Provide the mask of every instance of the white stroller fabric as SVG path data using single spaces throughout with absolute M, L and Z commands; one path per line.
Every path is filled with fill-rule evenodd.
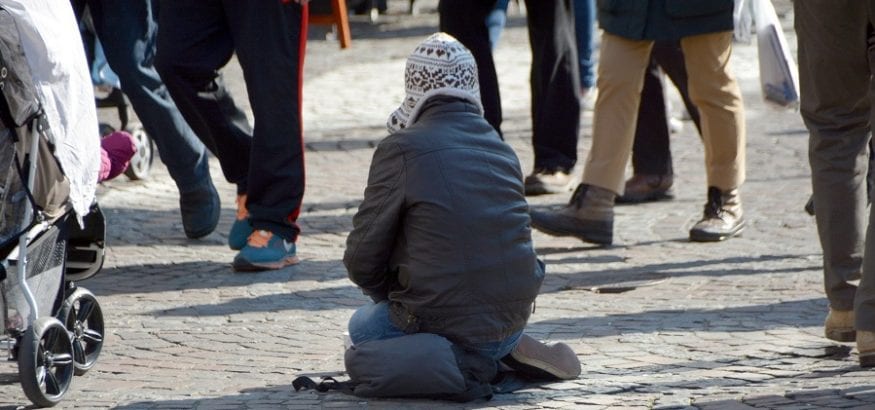
M 0 5 L 15 17 L 24 52 L 51 129 L 50 133 L 55 149 L 55 155 L 71 184 L 70 202 L 78 217 L 85 216 L 94 200 L 100 163 L 99 131 L 93 89 L 84 50 L 75 17 L 69 0 L 0 0 Z

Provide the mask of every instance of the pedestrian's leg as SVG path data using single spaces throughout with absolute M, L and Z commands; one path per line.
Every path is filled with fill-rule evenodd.
M 690 98 L 689 93 L 688 80 L 683 51 L 678 41 L 655 41 L 652 56 L 663 71 L 676 87 L 683 101 L 685 107 L 701 136 L 700 116 L 697 108 Z
M 241 2 L 230 0 L 225 3 L 236 53 L 243 72 L 254 117 L 254 132 L 252 141 L 246 205 L 254 232 L 235 259 L 234 265 L 237 270 L 275 269 L 297 262 L 295 244 L 300 230 L 296 222 L 299 214 L 304 192 L 305 178 L 301 109 L 303 62 L 306 40 L 306 7 L 293 2 L 287 3 L 265 0 Z
M 486 18 L 494 8 L 495 0 L 440 0 L 438 7 L 440 18 L 439 24 L 440 30 L 453 36 L 469 49 L 477 62 L 481 99 L 485 112 L 483 117 L 501 134 L 502 110 L 497 76 L 491 50 L 489 32 L 486 23 Z
M 582 97 L 584 92 L 589 93 L 595 86 L 595 55 L 594 51 L 595 43 L 595 23 L 596 17 L 595 0 L 573 0 L 574 16 L 574 25 L 579 66 L 580 84 L 582 92 Z
M 868 4 L 849 0 L 840 1 L 803 1 L 794 3 L 795 26 L 798 37 L 799 75 L 801 91 L 801 114 L 810 133 L 809 150 L 817 227 L 823 254 L 825 290 L 830 306 L 825 332 L 828 337 L 849 341 L 854 339 L 853 310 L 857 288 L 849 282 L 860 278 L 863 261 L 866 202 L 865 176 L 868 168 L 868 153 L 870 110 L 870 66 L 866 56 L 868 15 Z M 868 321 L 856 321 L 858 325 L 871 326 L 874 322 L 870 315 Z
M 221 209 L 218 196 L 210 177 L 207 151 L 180 113 L 154 67 L 155 47 L 157 35 L 157 0 L 146 0 L 123 2 L 108 0 L 89 0 L 89 6 L 97 35 L 103 45 L 107 60 L 111 68 L 119 75 L 122 90 L 128 97 L 145 130 L 155 142 L 162 160 L 180 190 L 180 205 L 184 230 L 189 237 L 198 238 L 211 233 L 217 225 Z
M 742 99 L 738 85 L 730 70 L 729 61 L 731 51 L 732 31 L 686 37 L 681 41 L 686 63 L 690 96 L 693 102 L 700 110 L 703 139 L 705 146 L 705 160 L 708 185 L 718 188 L 722 191 L 736 189 L 745 181 L 745 124 Z
M 652 42 L 631 40 L 605 33 L 602 42 L 597 86 L 599 91 L 595 106 L 592 145 L 583 174 L 583 184 L 579 185 L 568 204 L 558 212 L 549 213 L 536 211 L 530 212 L 533 227 L 548 234 L 556 236 L 572 236 L 587 242 L 599 244 L 611 244 L 613 236 L 613 211 L 615 196 L 623 192 L 625 169 L 631 153 L 641 94 L 644 73 L 648 65 Z
M 637 203 L 662 199 L 671 196 L 669 190 L 673 182 L 670 146 L 670 135 L 663 83 L 663 75 L 652 54 L 650 64 L 645 73 L 632 152 L 632 160 L 633 176 L 626 181 L 623 195 L 617 198 L 618 203 Z
M 219 71 L 230 59 L 234 51 L 232 38 L 226 22 L 227 17 L 221 2 L 198 0 L 161 0 L 160 4 L 159 25 L 155 66 L 181 113 L 196 134 L 217 157 L 227 180 L 237 185 L 238 194 L 244 194 L 247 190 L 251 129 L 245 115 L 236 105 L 224 86 Z
M 606 32 L 602 38 L 597 79 L 598 95 L 593 120 L 592 146 L 588 156 L 583 175 L 583 183 L 606 189 L 618 194 L 623 194 L 625 170 L 631 153 L 643 85 L 644 73 L 648 65 L 652 42 L 629 40 Z
M 526 0 L 528 30 L 532 53 L 531 90 L 532 140 L 534 152 L 534 168 L 550 171 L 557 170 L 568 172 L 574 167 L 577 161 L 577 148 L 580 118 L 580 103 L 579 94 L 580 84 L 574 23 L 574 10 L 571 0 Z

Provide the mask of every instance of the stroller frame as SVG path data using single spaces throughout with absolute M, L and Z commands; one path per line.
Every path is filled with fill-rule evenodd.
M 104 260 L 105 220 L 96 202 L 80 224 L 69 202 L 69 183 L 53 154 L 47 119 L 26 64 L 12 15 L 0 7 L 0 326 L 0 350 L 5 349 L 9 360 L 18 362 L 19 379 L 26 397 L 37 406 L 48 407 L 59 403 L 70 387 L 74 375 L 82 375 L 94 366 L 102 348 L 104 337 L 103 315 L 97 300 L 92 293 L 72 282 L 87 279 L 100 271 Z

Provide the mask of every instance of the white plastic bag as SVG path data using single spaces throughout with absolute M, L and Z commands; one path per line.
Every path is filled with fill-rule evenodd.
M 757 30 L 757 40 L 761 87 L 765 101 L 784 107 L 797 108 L 799 103 L 799 85 L 796 63 L 792 56 L 776 13 L 770 0 L 753 0 L 754 18 Z

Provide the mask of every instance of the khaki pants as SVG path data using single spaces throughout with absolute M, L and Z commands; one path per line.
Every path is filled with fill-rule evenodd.
M 681 44 L 685 57 L 690 98 L 700 110 L 708 185 L 727 190 L 739 187 L 745 179 L 745 125 L 740 90 L 729 69 L 732 32 L 721 32 L 682 38 Z M 584 169 L 583 182 L 623 194 L 625 171 L 631 153 L 644 74 L 648 64 L 653 41 L 632 40 L 606 33 L 602 39 L 597 81 L 598 93 L 595 109 L 592 146 Z
M 875 220 L 875 212 L 867 211 L 866 177 L 868 169 L 870 132 L 873 119 L 873 84 L 870 76 L 875 66 L 875 49 L 869 47 L 867 26 L 875 22 L 870 3 L 853 0 L 807 0 L 794 2 L 795 27 L 797 31 L 802 117 L 810 132 L 809 151 L 817 226 L 823 253 L 825 291 L 832 308 L 839 310 L 855 310 L 857 330 L 875 331 Z M 861 278 L 859 287 L 850 282 Z

